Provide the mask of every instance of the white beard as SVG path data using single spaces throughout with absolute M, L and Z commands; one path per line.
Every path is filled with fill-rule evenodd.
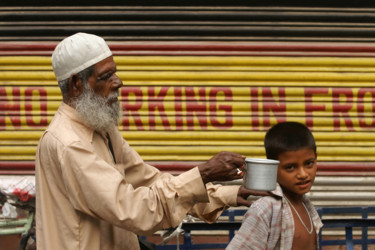
M 95 131 L 104 133 L 108 132 L 116 126 L 118 125 L 120 114 L 120 105 L 119 101 L 113 102 L 112 104 L 108 104 L 108 100 L 116 98 L 119 96 L 119 91 L 113 92 L 107 98 L 103 97 L 95 93 L 88 83 L 85 83 L 83 91 L 80 96 L 79 95 L 75 101 L 75 108 L 77 112 L 83 120 L 85 124 L 89 126 L 95 130 Z

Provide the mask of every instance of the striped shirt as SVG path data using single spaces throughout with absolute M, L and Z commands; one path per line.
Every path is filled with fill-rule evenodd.
M 248 210 L 244 217 L 241 227 L 227 247 L 226 250 L 237 249 L 258 249 L 262 250 L 269 249 L 280 249 L 284 250 L 291 249 L 294 236 L 294 224 L 293 215 L 289 205 L 282 195 L 282 190 L 278 184 L 276 190 L 271 192 L 278 197 L 263 197 L 254 202 Z M 309 199 L 305 196 L 303 196 L 303 200 L 311 216 L 317 236 L 323 225 L 318 214 Z M 316 244 L 318 250 L 318 236 Z

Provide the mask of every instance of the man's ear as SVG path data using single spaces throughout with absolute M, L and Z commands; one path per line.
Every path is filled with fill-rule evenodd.
M 83 89 L 83 83 L 81 79 L 77 74 L 73 74 L 69 79 L 68 86 L 69 94 L 70 98 L 75 98 L 79 96 L 82 93 Z

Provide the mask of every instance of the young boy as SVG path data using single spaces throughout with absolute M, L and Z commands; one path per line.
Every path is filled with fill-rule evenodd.
M 317 167 L 317 157 L 315 140 L 311 132 L 305 125 L 295 122 L 285 122 L 274 125 L 267 133 L 264 142 L 266 151 L 267 158 L 280 161 L 278 168 L 277 182 L 278 182 L 276 190 L 272 191 L 274 196 L 263 197 L 254 202 L 246 213 L 241 227 L 233 239 L 228 245 L 227 249 L 284 249 L 313 250 L 318 249 L 318 234 L 321 227 L 322 223 L 315 209 L 310 201 L 304 194 L 310 191 L 315 178 Z

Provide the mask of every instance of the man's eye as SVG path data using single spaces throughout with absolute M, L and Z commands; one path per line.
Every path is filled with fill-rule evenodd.
M 104 75 L 99 77 L 99 80 L 104 80 L 102 81 L 108 80 L 111 76 L 113 74 L 109 73 Z

